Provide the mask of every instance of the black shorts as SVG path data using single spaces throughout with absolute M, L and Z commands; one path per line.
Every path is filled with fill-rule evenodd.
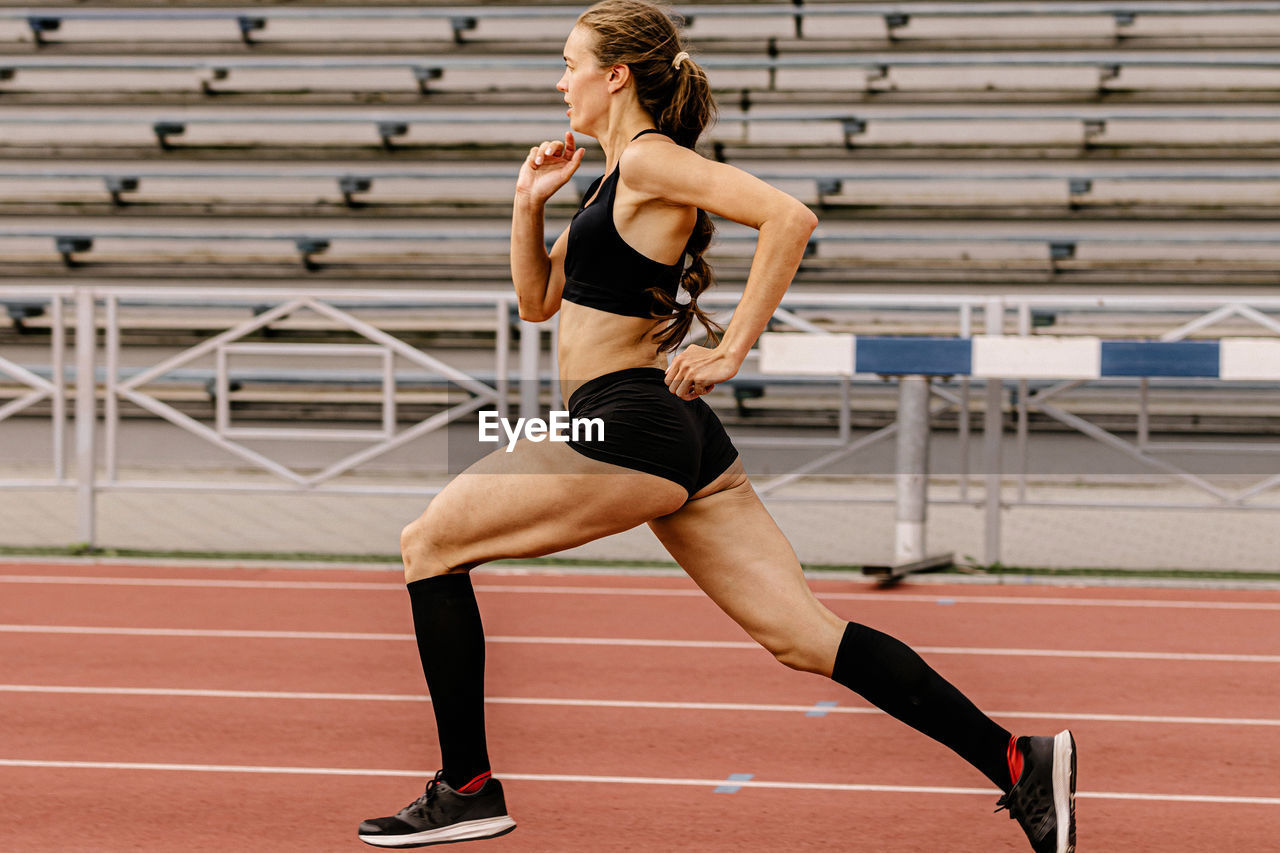
M 738 454 L 717 416 L 702 398 L 686 402 L 668 390 L 663 369 L 643 367 L 620 370 L 591 379 L 574 391 L 568 402 L 570 418 L 600 418 L 603 423 L 603 439 L 595 441 L 569 441 L 571 447 L 589 458 L 656 475 L 678 483 L 692 496 L 730 467 Z

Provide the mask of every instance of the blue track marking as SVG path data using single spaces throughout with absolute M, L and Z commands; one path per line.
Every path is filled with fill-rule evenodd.
M 839 702 L 833 701 L 823 701 L 816 703 L 814 708 L 806 712 L 806 717 L 822 717 L 827 716 L 828 710 L 837 706 Z
M 715 788 L 713 793 L 722 794 L 732 794 L 741 790 L 741 786 L 732 784 L 724 784 Z M 727 780 L 729 783 L 738 782 L 745 782 L 751 780 L 755 774 L 734 773 L 730 775 Z

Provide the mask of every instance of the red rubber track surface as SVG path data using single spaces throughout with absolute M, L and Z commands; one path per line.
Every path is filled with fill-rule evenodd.
M 404 589 L 395 573 L 8 564 L 0 575 L 0 851 L 329 851 L 370 849 L 354 838 L 359 819 L 392 813 L 416 797 L 439 760 Z M 998 793 L 963 761 L 828 680 L 783 669 L 683 578 L 526 574 L 481 569 L 474 577 L 489 638 L 486 713 L 495 774 L 503 780 L 517 832 L 473 848 L 499 851 L 974 851 L 1024 851 L 1028 846 L 1014 823 L 991 812 Z M 1080 750 L 1080 851 L 1274 851 L 1280 829 L 1280 592 L 916 585 L 885 592 L 853 579 L 811 584 L 834 611 L 904 639 L 1007 728 L 1022 734 L 1074 730 Z M 751 783 L 729 794 L 715 790 L 733 774 L 751 774 Z

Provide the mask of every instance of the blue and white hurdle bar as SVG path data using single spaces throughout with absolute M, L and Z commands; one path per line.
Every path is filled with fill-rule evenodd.
M 829 377 L 900 376 L 897 430 L 895 562 L 888 575 L 890 582 L 909 572 L 949 563 L 947 555 L 929 557 L 924 546 L 927 505 L 929 410 L 929 377 L 945 376 L 992 380 L 1083 380 L 1109 378 L 1194 378 L 1248 381 L 1280 380 L 1280 338 L 1230 338 L 1174 341 L 1106 340 L 1090 336 L 1056 336 L 890 337 L 811 333 L 764 333 L 759 340 L 760 372 L 766 375 Z M 988 471 L 985 552 L 988 563 L 999 558 L 1000 477 L 998 471 Z M 989 409 L 985 438 L 988 459 L 998 458 L 999 421 L 992 421 Z
M 840 377 L 901 375 L 970 377 L 977 379 L 1096 379 L 1114 377 L 1174 377 L 1248 381 L 1280 380 L 1280 338 L 1230 338 L 1176 341 L 1106 340 L 1089 336 L 1057 336 L 889 337 L 807 333 L 764 333 L 760 339 L 760 371 L 765 374 Z

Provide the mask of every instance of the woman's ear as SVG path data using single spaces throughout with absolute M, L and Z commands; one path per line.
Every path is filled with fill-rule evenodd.
M 621 63 L 613 66 L 610 70 L 607 79 L 608 90 L 610 94 L 614 94 L 625 88 L 632 82 L 630 67 Z

